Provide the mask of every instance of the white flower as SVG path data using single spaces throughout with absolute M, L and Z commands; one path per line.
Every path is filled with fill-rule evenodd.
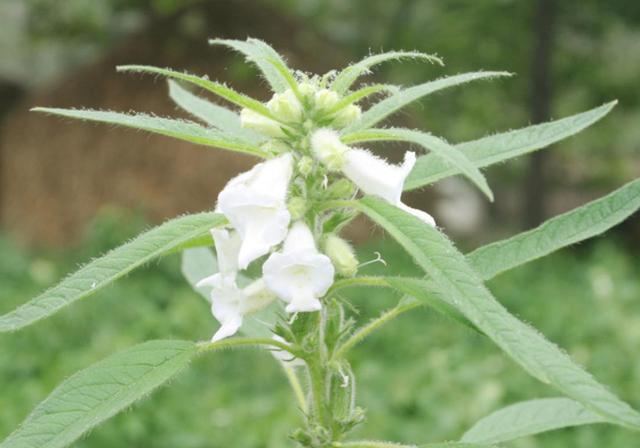
M 239 233 L 231 229 L 219 228 L 215 228 L 210 231 L 215 244 L 219 270 L 222 273 L 234 273 L 238 271 L 238 256 L 241 244 L 241 239 Z
M 286 123 L 297 122 L 301 121 L 303 110 L 302 105 L 294 93 L 291 89 L 287 89 L 286 92 L 274 94 L 271 100 L 267 103 L 267 107 L 276 118 Z
M 415 165 L 416 159 L 415 153 L 406 151 L 403 163 L 399 165 L 394 165 L 364 149 L 350 147 L 341 142 L 337 132 L 330 129 L 319 129 L 311 136 L 311 143 L 312 149 L 317 158 L 323 162 L 330 169 L 339 169 L 365 193 L 383 198 L 388 202 L 417 217 L 426 223 L 435 226 L 435 222 L 431 216 L 423 211 L 411 208 L 401 202 L 401 197 L 405 180 Z
M 324 295 L 333 282 L 334 276 L 334 268 L 329 258 L 317 251 L 312 233 L 305 223 L 298 221 L 293 225 L 286 238 L 282 252 L 273 253 L 263 265 L 263 277 L 267 287 L 288 304 L 286 308 L 286 312 L 298 312 L 315 311 L 321 309 L 321 304 L 318 299 Z
M 291 177 L 293 160 L 292 155 L 288 153 L 281 156 L 256 165 L 250 170 L 237 176 L 230 181 L 221 192 L 218 197 L 217 209 L 226 216 L 233 228 L 237 230 L 242 240 L 238 255 L 238 267 L 243 270 L 254 260 L 268 253 L 271 248 L 284 240 L 290 220 L 290 215 L 286 205 L 286 198 Z
M 260 310 L 272 302 L 274 298 L 273 294 L 266 288 L 264 283 L 261 279 L 254 282 L 243 289 L 238 288 L 235 278 L 235 273 L 224 273 L 220 272 L 198 282 L 197 287 L 208 286 L 212 288 L 210 294 L 212 315 L 222 324 L 212 338 L 212 343 L 235 334 L 241 326 L 245 315 Z
M 245 128 L 254 130 L 260 133 L 268 136 L 277 138 L 286 136 L 282 129 L 281 124 L 274 120 L 266 117 L 250 109 L 241 109 L 240 118 L 241 126 Z
M 412 208 L 402 203 L 401 199 L 404 183 L 416 162 L 416 156 L 414 152 L 406 152 L 402 165 L 393 165 L 366 150 L 358 148 L 352 148 L 345 155 L 345 163 L 342 169 L 345 175 L 359 187 L 364 193 L 380 197 L 388 202 L 417 217 L 427 224 L 435 226 L 435 221 L 430 215 L 423 211 Z

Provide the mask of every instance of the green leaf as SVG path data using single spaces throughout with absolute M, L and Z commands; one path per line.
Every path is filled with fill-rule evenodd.
M 65 117 L 124 126 L 130 128 L 142 130 L 179 139 L 193 143 L 244 153 L 259 157 L 266 158 L 266 153 L 254 145 L 236 137 L 212 128 L 206 128 L 196 123 L 182 120 L 164 118 L 143 114 L 128 114 L 108 111 L 69 109 L 47 108 L 38 107 L 31 110 Z
M 75 374 L 61 384 L 50 394 L 48 398 L 38 405 L 17 430 L 11 434 L 0 444 L 0 448 L 60 448 L 68 446 L 92 428 L 143 398 L 155 389 L 175 376 L 188 365 L 197 352 L 196 343 L 183 341 L 156 340 L 137 345 L 107 358 Z
M 216 257 L 209 248 L 201 247 L 188 249 L 183 252 L 181 269 L 184 276 L 195 291 L 199 293 L 205 300 L 210 301 L 211 286 L 195 286 L 199 281 L 218 272 L 218 265 Z M 277 319 L 278 315 L 284 309 L 278 304 L 272 304 L 271 306 L 245 317 L 240 333 L 253 338 L 271 338 L 273 334 L 271 331 Z M 239 286 L 247 286 L 252 280 L 239 273 L 236 277 Z
M 270 60 L 276 61 L 276 63 L 286 66 L 278 53 L 264 42 L 256 39 L 250 39 L 246 41 L 227 39 L 210 39 L 208 44 L 215 45 L 223 45 L 231 48 L 245 55 L 246 58 L 257 66 L 275 93 L 283 93 L 288 87 L 287 81 Z
M 382 227 L 401 244 L 428 276 L 424 282 L 426 291 L 432 291 L 455 307 L 492 340 L 508 355 L 534 377 L 556 388 L 594 412 L 618 424 L 635 429 L 640 429 L 640 414 L 616 397 L 573 361 L 555 345 L 548 341 L 538 332 L 513 316 L 497 301 L 465 258 L 442 233 L 413 216 L 377 198 L 365 197 L 357 203 L 357 207 Z
M 415 143 L 433 152 L 433 154 L 455 166 L 470 180 L 493 202 L 493 195 L 484 176 L 462 152 L 442 139 L 425 132 L 414 130 L 398 128 L 389 128 L 385 129 L 372 129 L 346 134 L 340 139 L 346 143 L 373 141 L 403 141 Z
M 208 233 L 210 229 L 226 222 L 222 215 L 211 213 L 201 213 L 176 218 L 142 234 L 125 244 L 92 261 L 63 280 L 57 285 L 16 309 L 0 317 L 0 332 L 14 331 L 47 317 L 74 302 L 89 296 L 140 266 Z
M 465 154 L 477 168 L 481 168 L 538 150 L 577 133 L 599 120 L 611 111 L 617 102 L 613 101 L 591 110 L 551 122 L 531 126 L 503 133 L 487 136 L 478 140 L 457 144 L 456 148 Z M 416 165 L 405 182 L 405 191 L 421 187 L 461 172 L 458 168 L 446 161 L 439 158 L 433 154 L 429 154 L 418 158 Z
M 118 72 L 127 72 L 155 74 L 165 76 L 169 78 L 181 80 L 195 85 L 211 92 L 232 103 L 244 108 L 250 109 L 271 119 L 275 119 L 265 105 L 258 101 L 252 98 L 242 94 L 220 83 L 211 81 L 205 78 L 173 70 L 150 66 L 136 65 L 117 66 Z
M 473 443 L 457 442 L 443 442 L 441 443 L 432 443 L 418 446 L 421 448 L 498 448 L 498 445 L 490 445 Z
M 640 208 L 640 178 L 616 190 L 608 195 L 551 219 L 534 229 L 521 233 L 510 238 L 481 247 L 467 255 L 469 261 L 475 270 L 484 280 L 489 279 L 503 272 L 548 254 L 559 249 L 602 233 L 625 220 Z
M 379 102 L 363 113 L 359 120 L 344 129 L 343 133 L 345 134 L 369 128 L 373 126 L 398 110 L 416 100 L 427 95 L 446 88 L 455 86 L 476 80 L 483 79 L 489 79 L 504 76 L 509 76 L 512 74 L 505 72 L 472 72 L 463 74 L 442 78 L 404 89 L 395 94 L 388 97 Z
M 233 135 L 247 141 L 248 143 L 256 145 L 262 142 L 264 138 L 255 132 L 241 126 L 240 118 L 238 114 L 192 93 L 183 87 L 176 81 L 169 80 L 169 94 L 171 99 L 180 107 L 195 117 L 225 133 Z
M 578 402 L 564 398 L 548 398 L 521 402 L 508 406 L 493 413 L 479 421 L 463 435 L 461 441 L 465 442 L 486 443 L 494 443 L 505 442 L 523 437 L 567 427 L 606 422 L 603 418 L 588 410 Z
M 338 74 L 331 85 L 331 89 L 340 94 L 346 93 L 354 82 L 361 76 L 370 72 L 371 67 L 384 62 L 402 59 L 404 58 L 423 59 L 429 62 L 436 63 L 443 66 L 442 61 L 436 56 L 414 51 L 396 51 L 379 54 L 371 55 L 358 62 L 347 67 Z

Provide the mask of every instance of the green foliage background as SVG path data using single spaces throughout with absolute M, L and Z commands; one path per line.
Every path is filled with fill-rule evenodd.
M 368 409 L 368 421 L 358 430 L 363 436 L 410 442 L 455 439 L 476 420 L 503 405 L 533 397 L 558 395 L 533 379 L 499 353 L 490 341 L 426 309 L 419 309 L 394 321 L 354 351 L 354 368 L 359 379 L 360 404 Z M 0 384 L 7 385 L 0 396 L 0 439 L 17 426 L 27 413 L 63 379 L 111 353 L 148 339 L 160 338 L 209 339 L 215 325 L 203 300 L 191 291 L 179 273 L 179 257 L 173 256 L 115 284 L 96 297 L 21 332 L 3 335 L 0 341 Z M 510 310 L 568 350 L 573 357 L 637 408 L 640 404 L 640 365 L 637 360 L 637 348 L 640 342 L 640 267 L 612 238 L 566 250 L 503 275 L 489 283 L 494 293 Z M 92 432 L 75 446 L 95 448 L 117 446 L 192 447 L 282 447 L 288 430 L 297 423 L 298 413 L 284 377 L 269 354 L 248 349 L 209 354 L 152 397 Z M 30 254 L 1 239 L 0 281 L 4 290 L 0 313 L 27 300 L 92 255 L 102 252 L 141 230 L 144 222 L 128 213 L 108 211 L 96 222 L 82 248 L 65 252 Z M 598 425 L 561 431 L 510 444 L 515 447 L 633 446 L 636 434 L 614 426 Z M 372 274 L 419 274 L 408 257 L 389 240 L 361 249 L 361 260 L 375 258 L 372 251 L 381 249 L 389 268 L 377 264 L 365 269 Z M 368 289 L 349 293 L 349 299 L 360 311 L 358 319 L 363 321 L 394 305 L 397 299 L 386 290 Z

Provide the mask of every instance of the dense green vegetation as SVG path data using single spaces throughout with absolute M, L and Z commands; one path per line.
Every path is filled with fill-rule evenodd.
M 485 338 L 426 309 L 400 317 L 354 351 L 354 367 L 359 378 L 360 403 L 368 409 L 368 420 L 358 431 L 370 437 L 410 442 L 454 439 L 479 418 L 508 403 L 533 397 L 557 395 L 516 367 Z M 204 301 L 182 280 L 176 255 L 128 277 L 77 307 L 70 308 L 38 325 L 0 338 L 0 383 L 4 385 L 0 400 L 0 439 L 17 426 L 27 413 L 59 383 L 72 373 L 112 353 L 151 338 L 209 339 L 215 324 Z M 541 330 L 635 407 L 640 406 L 640 365 L 635 361 L 640 338 L 640 267 L 611 239 L 565 251 L 500 276 L 489 283 L 494 293 L 512 312 Z M 279 367 L 265 352 L 239 350 L 210 354 L 156 395 L 97 429 L 76 446 L 229 447 L 280 447 L 297 414 Z M 63 253 L 26 252 L 0 239 L 1 314 L 24 302 L 93 255 L 114 246 L 141 229 L 141 221 L 112 212 L 96 222 L 83 247 Z M 618 427 L 599 425 L 556 432 L 509 445 L 517 447 L 632 446 L 636 435 Z M 360 311 L 359 320 L 369 319 L 398 300 L 386 290 L 368 289 L 348 294 Z M 419 273 L 402 251 L 385 238 L 382 248 L 388 268 L 376 263 L 363 269 L 370 273 Z M 361 261 L 376 258 L 371 251 L 380 247 L 379 242 L 361 249 Z

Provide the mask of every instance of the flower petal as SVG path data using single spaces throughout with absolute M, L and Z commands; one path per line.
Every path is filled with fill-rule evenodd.
M 427 213 L 421 210 L 410 207 L 401 202 L 397 206 L 401 209 L 415 216 L 420 219 L 427 224 L 432 225 L 430 226 L 436 227 L 436 223 L 433 217 Z
M 214 228 L 210 232 L 214 240 L 219 268 L 219 271 L 225 273 L 230 273 L 238 270 L 238 256 L 241 245 L 241 239 L 239 233 L 235 231 L 223 228 Z
M 353 148 L 345 154 L 346 161 L 342 169 L 346 176 L 358 186 L 364 193 L 378 196 L 393 204 L 398 204 L 403 190 L 404 181 L 413 167 L 416 159 L 415 153 L 411 152 L 405 153 L 404 162 L 399 166 L 390 164 L 383 159 L 376 156 L 367 150 L 358 148 Z
M 293 159 L 291 154 L 286 154 L 257 165 L 250 170 L 235 177 L 225 187 L 219 195 L 217 207 L 226 217 L 242 238 L 238 258 L 238 267 L 243 270 L 254 260 L 267 253 L 271 248 L 284 240 L 290 220 L 290 215 L 286 205 L 286 198 L 293 168 Z

